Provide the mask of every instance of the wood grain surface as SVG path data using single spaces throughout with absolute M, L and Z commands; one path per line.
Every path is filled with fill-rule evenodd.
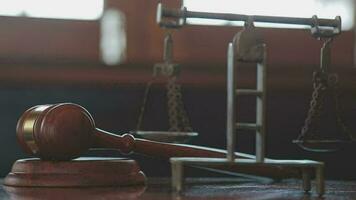
M 157 200 L 164 199 L 177 199 L 181 200 L 192 199 L 238 199 L 261 200 L 316 200 L 320 199 L 327 200 L 351 200 L 356 199 L 356 181 L 326 181 L 326 195 L 322 198 L 318 198 L 314 191 L 309 194 L 304 194 L 300 187 L 300 182 L 292 179 L 277 183 L 270 182 L 262 183 L 257 183 L 253 181 L 244 179 L 212 178 L 204 178 L 198 179 L 196 178 L 188 179 L 185 190 L 179 194 L 171 192 L 170 185 L 170 179 L 164 178 L 149 178 L 147 186 L 135 187 L 108 187 L 79 189 L 69 188 L 24 188 L 0 187 L 0 197 L 4 200 L 40 199 L 44 200 L 71 199 L 84 199 L 88 200 L 95 199 L 104 199 L 108 200 L 115 199 L 153 199 Z

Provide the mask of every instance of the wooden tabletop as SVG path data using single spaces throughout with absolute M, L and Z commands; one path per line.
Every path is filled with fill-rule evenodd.
M 263 182 L 257 183 L 253 181 L 245 179 L 225 178 L 197 178 L 187 179 L 185 191 L 179 194 L 170 191 L 170 178 L 149 178 L 147 186 L 136 187 L 108 188 L 18 188 L 0 187 L 0 199 L 4 200 L 15 199 L 48 199 L 52 200 L 61 199 L 120 199 L 175 199 L 179 200 L 190 199 L 247 199 L 251 200 L 290 199 L 306 200 L 323 199 L 334 199 L 351 200 L 356 199 L 356 181 L 326 181 L 326 193 L 324 198 L 318 198 L 314 190 L 309 194 L 304 194 L 300 187 L 300 183 L 298 180 L 290 179 L 279 182 Z

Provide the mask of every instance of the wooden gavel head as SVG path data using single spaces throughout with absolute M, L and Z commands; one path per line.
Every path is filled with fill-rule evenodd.
M 24 151 L 31 154 L 46 160 L 69 160 L 77 157 L 81 154 L 89 149 L 93 142 L 93 136 L 95 128 L 94 120 L 86 109 L 76 104 L 68 103 L 61 103 L 63 104 L 45 105 L 41 105 L 30 108 L 22 115 L 18 122 L 16 130 L 17 132 L 17 139 Z

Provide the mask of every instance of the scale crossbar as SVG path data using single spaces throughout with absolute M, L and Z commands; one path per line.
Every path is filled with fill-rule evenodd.
M 233 21 L 247 21 L 252 18 L 254 22 L 276 23 L 283 24 L 305 25 L 314 26 L 318 25 L 319 26 L 333 27 L 337 28 L 341 27 L 341 21 L 338 16 L 334 19 L 324 19 L 326 18 L 315 19 L 315 17 L 307 18 L 293 17 L 275 16 L 253 15 L 234 14 L 228 13 L 218 13 L 204 12 L 188 11 L 185 7 L 182 9 L 173 9 L 163 8 L 162 4 L 158 4 L 157 15 L 158 19 L 165 18 L 172 18 L 183 19 L 184 21 L 189 18 L 215 19 Z

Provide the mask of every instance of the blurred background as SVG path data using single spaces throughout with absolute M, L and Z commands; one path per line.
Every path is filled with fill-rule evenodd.
M 77 103 L 88 109 L 93 116 L 99 128 L 121 134 L 135 129 L 146 83 L 151 79 L 153 64 L 162 62 L 164 30 L 156 24 L 156 10 L 159 0 L 72 0 L 0 0 L 0 137 L 0 177 L 6 176 L 15 160 L 29 156 L 23 154 L 16 141 L 15 132 L 17 120 L 25 110 L 34 105 L 67 102 Z M 355 145 L 348 146 L 334 153 L 320 154 L 306 152 L 291 142 L 299 135 L 306 116 L 312 91 L 312 72 L 319 67 L 321 42 L 312 37 L 308 28 L 284 26 L 273 27 L 269 24 L 256 24 L 264 38 L 268 48 L 267 93 L 267 156 L 271 158 L 286 159 L 314 159 L 326 162 L 326 177 L 337 179 L 356 179 Z M 194 130 L 200 134 L 192 143 L 211 147 L 226 148 L 226 61 L 227 45 L 241 28 L 241 24 L 221 21 L 191 20 L 188 25 L 173 31 L 174 51 L 174 61 L 182 66 L 179 81 L 182 85 L 184 102 Z M 170 1 L 161 1 L 166 7 L 179 8 L 183 3 L 188 10 L 248 14 L 310 17 L 316 13 L 318 17 L 333 18 L 337 15 L 341 15 L 343 22 L 343 33 L 336 37 L 332 45 L 332 62 L 331 71 L 339 74 L 341 103 L 344 108 L 343 116 L 347 125 L 356 133 L 356 88 L 354 11 L 355 7 L 354 0 L 288 0 L 251 1 L 243 0 L 198 0 Z M 148 105 L 144 126 L 145 130 L 167 130 L 168 126 L 165 93 L 165 87 L 162 81 L 154 85 Z M 135 155 L 142 168 L 148 176 L 169 176 L 170 167 L 168 163 Z M 238 117 L 243 121 L 253 121 L 255 114 L 255 102 L 253 98 L 245 97 L 238 101 Z M 240 88 L 253 88 L 255 81 L 255 67 L 247 65 L 236 70 L 239 75 L 237 82 Z M 237 138 L 237 150 L 249 153 L 254 153 L 254 136 L 241 133 Z M 325 130 L 339 134 L 339 130 L 335 128 L 335 119 L 331 117 L 322 123 Z M 122 156 L 117 152 L 101 152 L 97 155 Z

